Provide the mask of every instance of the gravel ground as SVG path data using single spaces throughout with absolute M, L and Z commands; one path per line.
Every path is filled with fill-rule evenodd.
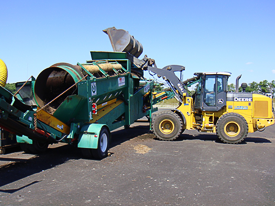
M 275 205 L 275 161 L 274 157 L 275 145 L 275 126 L 268 127 L 264 133 L 257 132 L 249 135 L 244 143 L 235 145 L 224 144 L 218 141 L 215 135 L 199 133 L 195 131 L 185 131 L 178 140 L 167 142 L 156 140 L 153 134 L 149 132 L 148 122 L 140 121 L 127 130 L 117 130 L 112 133 L 113 140 L 108 157 L 100 161 L 83 159 L 79 150 L 63 144 L 50 148 L 48 152 L 36 157 L 0 168 L 0 205 L 212 205 Z M 7 160 L 4 155 L 0 158 Z

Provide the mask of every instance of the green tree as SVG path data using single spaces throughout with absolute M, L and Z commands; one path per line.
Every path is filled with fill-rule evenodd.
M 269 84 L 267 80 L 264 80 L 260 82 L 259 85 L 260 92 L 266 93 L 270 92 L 269 89 Z
M 7 83 L 5 87 L 5 88 L 11 92 L 11 93 L 15 93 L 16 91 L 15 83 Z
M 259 84 L 258 83 L 253 81 L 252 83 L 249 83 L 245 91 L 248 92 L 258 92 L 259 90 Z
M 228 85 L 228 91 L 231 92 L 235 92 L 235 88 L 236 89 L 234 84 L 232 83 Z
M 275 89 L 275 80 L 273 80 L 267 84 L 269 84 L 269 90 L 272 94 L 274 97 Z
M 153 91 L 154 89 L 155 92 L 159 92 L 164 90 L 163 85 L 165 84 L 161 83 L 155 83 Z

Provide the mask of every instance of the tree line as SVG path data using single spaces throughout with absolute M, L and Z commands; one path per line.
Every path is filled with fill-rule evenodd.
M 10 91 L 10 92 L 14 94 L 16 92 L 16 88 L 15 83 L 7 83 L 5 87 L 6 89 Z
M 251 83 L 247 84 L 247 86 L 245 90 L 245 92 L 266 93 L 271 93 L 274 97 L 275 89 L 275 80 L 273 80 L 270 82 L 266 81 L 268 80 L 263 80 L 258 83 L 254 81 Z M 15 83 L 7 83 L 5 87 L 7 89 L 13 93 L 15 93 L 16 92 Z M 162 91 L 164 90 L 163 85 L 163 83 L 155 85 L 155 91 Z M 228 85 L 228 91 L 233 92 L 235 91 L 235 85 L 232 83 Z M 240 93 L 242 91 L 242 87 L 240 85 L 239 89 Z
M 266 81 L 268 80 L 263 80 L 258 83 L 254 81 L 251 83 L 247 84 L 247 86 L 245 90 L 245 92 L 265 93 L 271 93 L 274 97 L 275 89 L 275 80 L 273 80 L 270 82 Z M 232 91 L 231 92 L 235 91 L 235 85 L 232 83 L 228 85 L 228 91 Z M 240 92 L 244 90 L 242 88 L 240 85 L 239 90 Z

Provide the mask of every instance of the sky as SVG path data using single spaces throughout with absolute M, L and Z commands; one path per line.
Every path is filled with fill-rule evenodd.
M 89 51 L 113 51 L 108 36 L 101 31 L 110 27 L 127 30 L 132 35 L 143 45 L 143 53 L 140 58 L 145 55 L 156 60 L 156 65 L 160 68 L 170 65 L 185 65 L 184 79 L 192 78 L 195 72 L 220 72 L 224 71 L 232 73 L 228 83 L 235 83 L 236 77 L 242 74 L 240 81 L 248 83 L 266 80 L 271 81 L 275 79 L 275 0 L 181 0 L 159 1 L 142 0 L 138 1 L 110 0 L 80 0 L 76 1 L 50 0 L 44 1 L 40 0 L 14 0 L 10 1 L 0 0 L 0 57 L 6 64 L 8 68 L 8 84 L 20 81 L 25 81 L 31 76 L 37 77 L 42 70 L 58 62 L 65 62 L 73 64 L 84 63 L 91 59 Z M 147 73 L 146 77 L 151 78 Z

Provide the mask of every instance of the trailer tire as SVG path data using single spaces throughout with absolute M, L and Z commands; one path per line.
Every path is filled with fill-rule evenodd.
M 49 144 L 45 142 L 40 142 L 33 140 L 33 144 L 29 144 L 25 143 L 20 145 L 22 150 L 26 153 L 35 154 L 43 153 L 46 152 L 47 149 Z
M 20 146 L 22 150 L 26 153 L 31 153 L 30 149 L 29 148 L 29 144 L 25 143 L 20 143 Z
M 158 139 L 166 141 L 169 141 L 177 139 L 183 131 L 183 122 L 179 115 L 171 111 L 165 111 L 158 114 L 154 117 L 153 122 L 152 129 L 153 127 L 153 132 Z
M 220 117 L 217 123 L 217 134 L 220 140 L 225 143 L 234 144 L 241 143 L 247 135 L 248 133 L 248 126 L 246 121 L 244 117 L 236 113 L 227 113 Z
M 29 145 L 30 153 L 35 154 L 43 153 L 47 151 L 46 150 L 48 149 L 48 146 L 49 144 L 45 142 L 41 142 L 33 140 L 33 144 Z
M 98 140 L 98 148 L 96 149 L 91 149 L 85 148 L 81 150 L 84 157 L 91 159 L 93 158 L 94 159 L 100 160 L 108 156 L 108 152 L 110 139 L 110 133 L 107 127 L 103 127 L 100 132 L 100 134 Z

